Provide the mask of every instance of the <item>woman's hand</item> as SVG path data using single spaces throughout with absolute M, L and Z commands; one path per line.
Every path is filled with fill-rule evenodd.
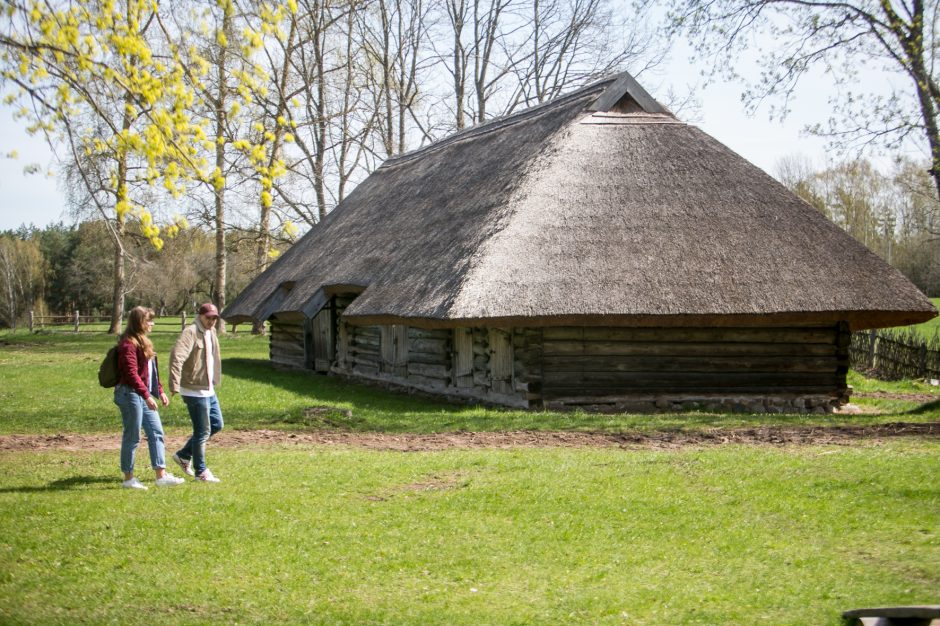
M 146 399 L 146 403 L 149 409 L 152 410 L 156 410 L 157 408 L 157 404 L 153 397 L 149 395 Z
M 161 392 L 160 397 L 162 404 L 164 407 L 168 406 L 169 402 L 169 398 L 167 396 L 164 392 Z

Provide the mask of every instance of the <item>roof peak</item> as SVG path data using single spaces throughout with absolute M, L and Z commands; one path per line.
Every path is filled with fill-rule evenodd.
M 635 108 L 628 105 L 632 103 L 639 107 L 643 112 L 667 114 L 670 112 L 653 98 L 635 79 L 630 73 L 625 71 L 615 76 L 612 83 L 605 90 L 588 108 L 588 110 L 601 112 L 616 111 L 628 111 Z

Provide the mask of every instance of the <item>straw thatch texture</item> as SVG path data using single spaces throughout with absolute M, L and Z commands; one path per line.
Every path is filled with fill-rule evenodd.
M 224 315 L 234 322 L 282 312 L 303 312 L 308 318 L 331 285 L 364 289 L 343 314 L 349 322 L 379 324 L 406 323 L 413 326 L 506 325 L 750 325 L 848 323 L 854 329 L 919 322 L 937 314 L 929 301 L 905 278 L 770 177 L 698 129 L 678 122 L 669 113 L 596 113 L 589 109 L 613 78 L 543 106 L 463 133 L 383 165 L 229 306 Z M 276 292 L 286 282 L 293 288 L 277 303 Z

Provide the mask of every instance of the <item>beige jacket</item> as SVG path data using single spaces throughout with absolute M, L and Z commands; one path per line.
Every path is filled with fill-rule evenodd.
M 221 379 L 221 363 L 218 338 L 215 329 L 207 330 L 203 328 L 197 316 L 194 323 L 183 330 L 171 351 L 169 367 L 169 384 L 171 393 L 178 393 L 181 386 L 193 390 L 209 390 L 207 354 L 205 341 L 212 341 L 212 352 L 214 364 L 212 387 L 219 386 Z

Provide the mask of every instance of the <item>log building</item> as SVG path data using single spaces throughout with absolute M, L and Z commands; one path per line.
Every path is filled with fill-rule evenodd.
M 231 323 L 270 320 L 270 358 L 274 364 L 377 381 L 436 394 L 516 407 L 663 410 L 695 408 L 748 411 L 825 411 L 847 401 L 848 340 L 852 330 L 923 322 L 937 314 L 933 306 L 907 279 L 779 183 L 694 126 L 681 123 L 625 73 L 522 112 L 457 133 L 437 143 L 386 161 L 334 210 L 243 291 L 222 315 Z

